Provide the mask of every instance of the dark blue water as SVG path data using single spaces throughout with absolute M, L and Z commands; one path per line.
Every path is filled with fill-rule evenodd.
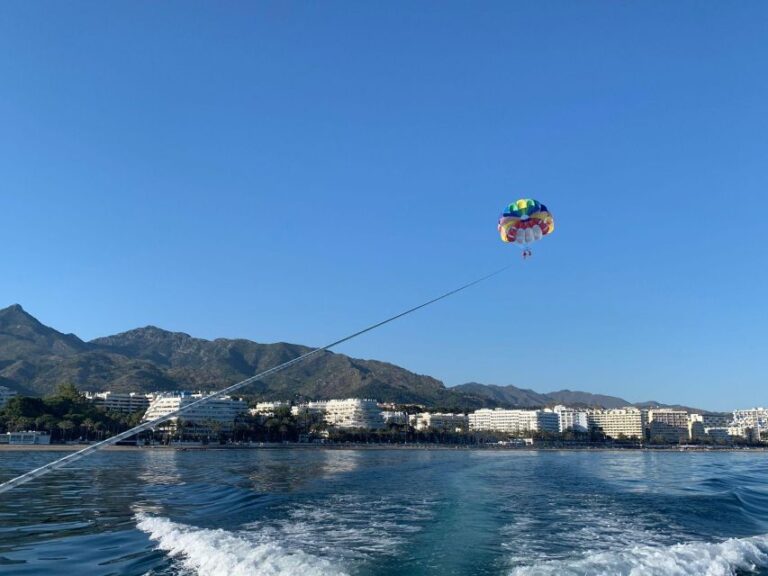
M 0 574 L 153 575 L 411 574 L 415 575 L 514 574 L 697 575 L 768 574 L 768 452 L 681 453 L 677 452 L 580 452 L 279 449 L 240 451 L 153 451 L 103 452 L 81 462 L 81 468 L 64 470 L 0 496 Z M 59 457 L 47 452 L 0 452 L 0 481 Z

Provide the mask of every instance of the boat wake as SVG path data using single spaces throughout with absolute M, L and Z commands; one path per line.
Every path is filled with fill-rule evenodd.
M 298 550 L 288 550 L 276 541 L 254 540 L 246 533 L 198 528 L 173 522 L 166 518 L 137 514 L 136 519 L 138 528 L 148 534 L 150 538 L 158 543 L 158 548 L 166 552 L 186 569 L 199 576 L 275 576 L 300 574 L 304 576 L 339 575 L 347 574 L 345 569 L 325 558 L 314 556 Z
M 269 518 L 240 525 L 237 530 L 203 528 L 176 522 L 145 509 L 135 511 L 137 527 L 158 543 L 158 547 L 182 567 L 199 576 L 300 574 L 304 576 L 353 573 L 359 572 L 362 564 L 396 556 L 398 550 L 432 518 L 433 501 L 426 499 L 403 501 L 399 499 L 377 498 L 350 494 L 331 496 L 317 503 L 274 504 Z
M 540 562 L 533 566 L 518 566 L 509 571 L 510 576 L 588 575 L 595 576 L 643 576 L 648 575 L 671 576 L 732 576 L 757 573 L 768 566 L 768 535 L 737 539 L 730 539 L 717 543 L 692 542 L 663 547 L 647 546 L 638 546 L 622 550 L 605 551 L 586 555 L 578 559 L 565 559 Z

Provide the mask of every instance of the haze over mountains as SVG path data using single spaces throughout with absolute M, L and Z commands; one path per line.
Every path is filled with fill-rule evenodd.
M 284 343 L 262 344 L 243 339 L 216 339 L 211 341 L 150 326 L 86 342 L 71 334 L 64 334 L 43 324 L 17 304 L 0 310 L 0 384 L 26 395 L 42 396 L 53 392 L 60 383 L 71 382 L 84 391 L 126 391 L 217 390 L 311 350 L 306 346 Z M 567 390 L 544 394 L 511 386 L 498 386 L 473 383 L 447 388 L 438 380 L 429 376 L 416 374 L 395 365 L 374 360 L 361 360 L 325 351 L 315 358 L 246 388 L 243 393 L 270 399 L 368 397 L 382 401 L 417 403 L 444 409 L 475 409 L 481 407 L 535 407 L 557 404 L 616 407 L 630 404 L 621 398 Z

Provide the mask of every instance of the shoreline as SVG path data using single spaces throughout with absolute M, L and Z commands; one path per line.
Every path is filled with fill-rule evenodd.
M 148 446 L 114 445 L 103 448 L 108 451 L 211 451 L 274 450 L 278 449 L 301 450 L 408 450 L 497 451 L 501 452 L 544 451 L 603 452 L 607 451 L 634 452 L 695 452 L 699 453 L 716 452 L 767 452 L 768 447 L 739 447 L 685 446 L 681 447 L 669 446 L 647 447 L 591 446 L 521 446 L 517 447 L 488 445 L 481 446 L 426 444 L 316 444 L 294 443 L 262 443 L 251 445 L 153 445 Z M 87 444 L 11 445 L 7 444 L 0 444 L 0 452 L 75 452 L 90 446 Z

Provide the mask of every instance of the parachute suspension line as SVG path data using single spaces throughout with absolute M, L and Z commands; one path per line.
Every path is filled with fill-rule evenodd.
M 423 303 L 326 345 L 312 350 L 284 363 L 250 377 L 188 404 L 174 411 L 150 421 L 145 422 L 133 428 L 101 441 L 0 484 L 0 493 L 8 491 L 18 486 L 45 475 L 52 471 L 72 463 L 96 451 L 131 437 L 156 426 L 210 400 L 227 395 L 241 388 L 279 372 L 341 344 L 396 320 L 480 283 L 502 273 L 513 265 L 508 265 Z

